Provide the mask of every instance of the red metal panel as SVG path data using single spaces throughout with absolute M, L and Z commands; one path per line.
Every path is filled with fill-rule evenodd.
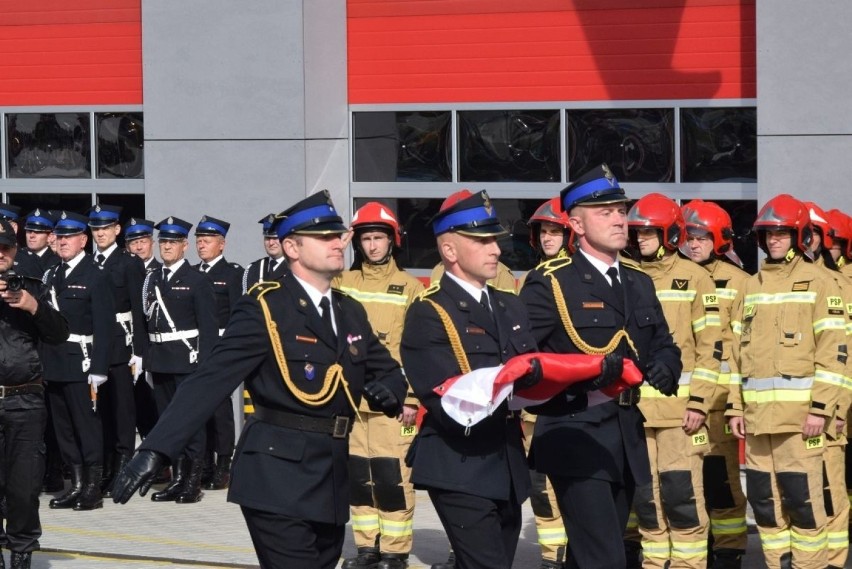
M 721 98 L 752 98 L 756 96 L 754 0 L 658 0 L 638 3 L 628 0 L 529 0 L 523 3 L 498 0 L 348 0 L 349 103 L 398 103 Z
M 142 104 L 141 0 L 33 0 L 25 2 L 18 0 L 0 0 L 0 106 Z

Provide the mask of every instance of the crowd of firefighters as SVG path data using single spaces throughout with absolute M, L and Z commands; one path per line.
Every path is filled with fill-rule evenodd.
M 729 214 L 714 202 L 695 200 L 682 205 L 655 192 L 639 199 L 628 211 L 629 255 L 652 280 L 674 341 L 681 351 L 683 371 L 675 391 L 666 394 L 643 384 L 638 405 L 643 415 L 653 483 L 638 487 L 624 538 L 629 568 L 741 568 L 747 540 L 746 495 L 750 503 L 768 567 L 845 567 L 848 548 L 849 500 L 846 489 L 846 425 L 852 382 L 847 360 L 852 317 L 852 217 L 782 194 L 766 202 L 752 228 L 766 257 L 757 275 L 746 274 L 734 250 L 734 232 Z M 131 459 L 137 431 L 144 437 L 180 382 L 206 354 L 205 335 L 221 334 L 235 300 L 257 282 L 274 279 L 286 269 L 272 214 L 261 219 L 265 255 L 244 269 L 223 259 L 228 223 L 205 215 L 195 228 L 196 248 L 202 263 L 190 268 L 183 258 L 192 224 L 171 216 L 157 223 L 135 218 L 120 226 L 120 208 L 101 203 L 85 215 L 37 209 L 22 217 L 15 207 L 0 203 L 0 214 L 11 223 L 23 219 L 28 247 L 19 253 L 18 272 L 43 275 L 54 306 L 69 320 L 73 350 L 80 382 L 69 380 L 67 370 L 44 366 L 52 424 L 47 433 L 49 456 L 44 490 L 63 491 L 62 464 L 72 487 L 52 499 L 49 507 L 85 510 L 101 507 L 113 476 Z M 343 561 L 343 569 L 406 568 L 413 537 L 414 492 L 404 457 L 417 432 L 418 402 L 410 392 L 397 419 L 360 406 L 365 428 L 355 428 L 350 436 L 351 522 L 358 554 Z M 377 336 L 398 362 L 406 307 L 424 290 L 423 283 L 396 265 L 404 234 L 395 213 L 384 203 L 369 202 L 354 213 L 350 235 L 355 262 L 335 280 L 335 286 L 363 304 Z M 234 446 L 232 405 L 228 399 L 162 481 L 169 484 L 153 496 L 154 501 L 198 502 L 203 489 L 225 489 Z M 544 569 L 570 567 L 571 543 L 546 476 L 534 472 L 532 501 Z M 542 262 L 573 255 L 576 240 L 568 215 L 555 198 L 542 203 L 529 220 L 530 243 Z M 187 362 L 170 363 L 162 345 L 186 344 L 191 355 Z M 492 286 L 511 291 L 524 287 L 505 266 Z M 204 299 L 182 313 L 181 290 L 201 287 Z M 82 258 L 96 269 L 76 286 L 67 284 Z M 153 254 L 156 228 L 161 256 L 175 274 L 165 273 Z M 535 415 L 524 414 L 526 443 L 532 438 Z M 740 446 L 745 440 L 745 489 L 741 485 Z M 453 553 L 432 569 L 453 568 Z M 92 255 L 85 254 L 88 229 L 95 244 Z M 112 350 L 98 350 L 99 334 L 107 338 Z M 128 252 L 115 249 L 122 232 Z M 112 255 L 122 256 L 122 263 L 108 264 Z

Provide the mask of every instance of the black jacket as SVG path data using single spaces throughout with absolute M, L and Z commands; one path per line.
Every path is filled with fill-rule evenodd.
M 643 371 L 650 361 L 659 361 L 669 367 L 676 378 L 681 372 L 680 350 L 673 342 L 651 279 L 640 270 L 621 263 L 621 278 L 625 299 L 618 299 L 608 281 L 579 251 L 569 259 L 559 259 L 541 265 L 528 274 L 519 296 L 528 309 L 533 334 L 542 352 L 561 353 L 583 353 L 569 338 L 557 311 L 548 270 L 555 277 L 566 302 L 568 312 L 581 339 L 597 348 L 607 345 L 615 333 L 624 326 L 638 350 L 638 355 L 629 352 L 623 339 L 618 349 L 622 355 L 634 359 Z M 531 450 L 536 470 L 545 474 L 594 478 L 608 481 L 623 482 L 628 465 L 636 483 L 650 482 L 650 469 L 643 428 L 643 417 L 636 406 L 623 407 L 614 402 L 603 403 L 581 411 L 571 408 L 564 398 L 554 398 L 547 406 L 548 416 L 538 416 Z
M 270 257 L 266 256 L 256 260 L 249 264 L 244 271 L 242 277 L 242 290 L 244 294 L 255 284 L 262 281 L 271 281 L 276 280 L 288 272 L 289 268 L 286 258 L 282 258 L 275 270 L 269 271 Z
M 116 315 L 131 313 L 131 322 L 122 324 L 115 319 L 113 323 L 114 338 L 110 364 L 115 365 L 126 365 L 132 353 L 141 357 L 146 353 L 147 343 L 146 325 L 142 303 L 142 287 L 146 272 L 142 260 L 126 250 L 116 249 L 106 259 L 102 268 L 108 276 L 113 288 Z M 132 331 L 128 344 L 127 329 Z
M 519 414 L 510 414 L 506 401 L 488 417 L 465 432 L 465 427 L 457 423 L 442 410 L 440 397 L 432 390 L 448 379 L 462 373 L 450 344 L 446 330 L 435 308 L 423 299 L 417 299 L 407 311 L 400 350 L 404 369 L 417 398 L 428 410 L 417 437 L 412 469 L 412 482 L 419 488 L 433 488 L 457 491 L 495 500 L 510 500 L 512 487 L 519 504 L 530 494 L 530 477 L 523 446 Z M 497 366 L 515 355 L 536 351 L 536 346 L 524 308 L 516 296 L 488 287 L 495 321 L 477 301 L 448 276 L 444 275 L 440 282 L 440 289 L 426 293 L 425 297 L 439 304 L 449 315 L 459 335 L 471 369 Z
M 196 372 L 182 383 L 169 406 L 140 448 L 160 451 L 174 460 L 179 456 L 187 441 L 203 424 L 221 402 L 244 380 L 254 403 L 278 411 L 322 418 L 341 416 L 353 417 L 354 410 L 341 386 L 327 404 L 310 407 L 302 403 L 285 384 L 279 369 L 260 303 L 255 294 L 240 297 L 223 336 Z M 346 524 L 349 515 L 348 440 L 321 433 L 286 428 L 249 418 L 237 447 L 228 500 L 255 509 L 282 514 L 289 517 L 338 525 Z M 337 291 L 332 294 L 338 333 L 336 340 L 327 333 L 320 316 L 303 287 L 292 277 L 282 277 L 279 288 L 264 295 L 277 329 L 290 377 L 297 389 L 310 393 L 317 393 L 330 365 L 339 363 L 357 408 L 366 382 L 383 381 L 401 402 L 407 387 L 398 364 L 373 333 L 365 311 L 359 303 Z M 353 419 L 355 429 L 366 428 Z
M 21 385 L 41 378 L 43 374 L 42 364 L 37 349 L 39 341 L 49 344 L 62 344 L 67 339 L 69 332 L 68 324 L 63 316 L 49 305 L 45 287 L 38 281 L 26 279 L 23 287 L 38 301 L 38 308 L 34 316 L 20 309 L 10 307 L 6 302 L 0 300 L 0 385 L 7 386 Z
M 227 262 L 223 257 L 204 274 L 210 281 L 213 286 L 216 302 L 217 323 L 220 330 L 224 329 L 229 319 L 233 307 L 242 295 L 242 285 L 241 281 L 244 271 L 239 264 Z M 201 263 L 193 266 L 201 273 Z

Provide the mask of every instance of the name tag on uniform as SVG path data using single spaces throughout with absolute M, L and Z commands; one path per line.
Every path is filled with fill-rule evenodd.
M 824 438 L 823 434 L 818 436 L 809 438 L 805 440 L 805 445 L 806 449 L 813 449 L 822 448 L 824 444 Z
M 172 286 L 170 287 L 172 291 L 188 291 L 192 289 L 190 287 L 180 286 Z
M 708 444 L 708 438 L 707 434 L 702 432 L 703 433 L 697 433 L 692 436 L 692 446 L 699 446 Z
M 484 329 L 479 327 L 466 327 L 464 331 L 468 334 L 475 335 L 485 335 L 486 333 Z
M 582 308 L 585 309 L 603 309 L 606 307 L 605 306 L 604 302 L 582 302 Z
M 223 281 L 214 281 L 213 283 L 214 285 L 223 286 L 227 286 L 227 282 Z
M 417 429 L 415 425 L 410 426 L 401 426 L 400 436 L 405 437 L 410 437 L 416 435 Z

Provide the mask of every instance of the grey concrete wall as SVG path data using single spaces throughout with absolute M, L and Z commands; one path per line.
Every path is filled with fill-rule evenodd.
M 195 224 L 204 213 L 231 222 L 226 257 L 244 265 L 263 254 L 258 220 L 268 212 L 279 212 L 308 194 L 327 187 L 343 215 L 348 216 L 348 129 L 346 91 L 346 35 L 345 0 L 181 0 L 142 0 L 144 104 L 146 135 L 145 193 L 147 214 L 155 221 L 172 214 Z
M 846 0 L 757 0 L 757 60 L 759 195 L 760 204 L 779 193 L 791 193 L 797 197 L 812 200 L 827 208 L 838 207 L 852 212 L 847 164 L 852 156 L 852 60 L 852 38 L 847 29 L 852 13 L 852 5 Z

